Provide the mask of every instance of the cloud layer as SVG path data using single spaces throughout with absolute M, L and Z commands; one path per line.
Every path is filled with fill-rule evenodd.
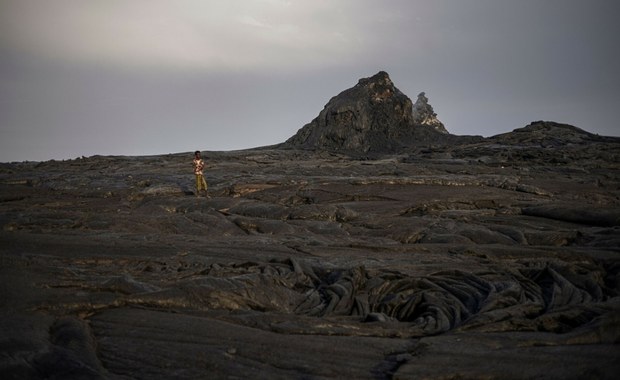
M 3 44 L 50 59 L 97 64 L 176 67 L 187 69 L 245 69 L 312 66 L 329 56 L 331 62 L 345 63 L 361 52 L 364 41 L 363 20 L 355 19 L 360 1 L 306 1 L 242 0 L 220 1 L 180 0 L 172 2 L 161 0 L 113 0 L 102 2 L 97 1 L 63 0 L 49 1 L 11 0 L 3 2 Z

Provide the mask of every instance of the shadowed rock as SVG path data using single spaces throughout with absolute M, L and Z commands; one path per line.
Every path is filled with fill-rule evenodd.
M 358 153 L 397 152 L 411 146 L 456 140 L 455 136 L 450 136 L 430 105 L 424 93 L 420 94 L 415 104 L 395 86 L 386 72 L 382 71 L 371 77 L 360 79 L 357 85 L 332 98 L 314 120 L 302 128 L 283 145 L 299 148 Z

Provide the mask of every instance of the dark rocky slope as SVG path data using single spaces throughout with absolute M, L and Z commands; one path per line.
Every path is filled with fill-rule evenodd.
M 303 127 L 292 137 L 285 142 L 284 147 L 325 150 L 350 154 L 379 153 L 397 153 L 413 146 L 453 143 L 467 138 L 450 135 L 438 118 L 424 93 L 420 93 L 415 104 L 395 86 L 386 72 L 382 71 L 371 77 L 360 79 L 357 85 L 344 91 L 331 99 L 315 119 Z
M 125 379 L 262 378 L 429 378 L 490 378 L 615 379 L 620 370 L 618 361 L 620 329 L 620 141 L 552 122 L 536 122 L 524 128 L 486 139 L 458 139 L 431 126 L 411 128 L 415 113 L 393 116 L 408 131 L 391 130 L 412 138 L 399 154 L 383 154 L 371 159 L 337 153 L 342 147 L 395 148 L 378 130 L 338 146 L 327 131 L 337 117 L 324 110 L 328 123 L 317 120 L 321 133 L 308 128 L 306 140 L 291 139 L 286 147 L 229 152 L 206 152 L 211 199 L 192 195 L 191 153 L 145 157 L 92 157 L 75 160 L 0 164 L 0 321 L 0 372 L 3 378 L 116 378 Z M 397 96 L 376 107 L 412 104 Z M 379 128 L 385 122 L 379 117 L 359 128 Z M 451 141 L 428 148 L 428 141 Z M 416 145 L 414 140 L 430 137 L 426 144 Z

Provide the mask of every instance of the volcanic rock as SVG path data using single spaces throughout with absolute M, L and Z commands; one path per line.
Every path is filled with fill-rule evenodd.
M 610 141 L 608 142 L 620 141 L 620 138 L 596 135 L 571 125 L 547 121 L 535 121 L 524 127 L 516 129 L 509 133 L 501 134 L 492 137 L 491 140 L 495 142 L 514 146 L 535 145 L 546 147 L 554 147 L 595 142 Z
M 541 165 L 556 165 L 558 170 L 563 171 L 570 167 L 576 170 L 584 170 L 593 161 L 620 162 L 620 138 L 616 137 L 596 135 L 571 125 L 558 123 L 550 121 L 535 121 L 526 126 L 507 133 L 501 134 L 469 143 L 461 143 L 448 146 L 436 147 L 427 156 L 439 157 L 448 155 L 452 158 L 459 158 L 465 160 L 479 160 L 489 165 L 521 167 L 525 170 L 532 166 Z
M 389 155 L 361 160 L 333 152 L 266 148 L 229 152 L 209 152 L 206 171 L 211 199 L 193 196 L 192 153 L 142 157 L 94 157 L 58 162 L 0 164 L 0 279 L 3 286 L 0 313 L 0 372 L 7 378 L 361 378 L 584 378 L 615 379 L 620 370 L 617 358 L 620 335 L 620 139 L 593 135 L 574 127 L 550 122 L 537 122 L 516 131 L 472 142 L 413 148 L 409 155 Z M 383 76 L 384 92 L 391 87 Z M 383 103 L 399 104 L 387 96 Z
M 424 91 L 418 95 L 417 100 L 413 106 L 413 120 L 415 125 L 427 125 L 433 127 L 437 131 L 443 133 L 449 133 L 446 129 L 442 122 L 437 118 L 437 115 L 434 111 L 432 106 L 428 102 L 428 98 L 426 97 Z
M 468 138 L 447 133 L 422 92 L 413 106 L 382 71 L 331 99 L 319 116 L 281 146 L 226 152 L 209 152 L 206 171 L 211 198 L 193 196 L 192 153 L 137 157 L 96 156 L 67 161 L 0 163 L 0 372 L 4 378 L 53 379 L 335 378 L 376 379 L 407 378 L 445 379 L 468 378 L 575 378 L 616 379 L 620 369 L 620 138 L 595 135 L 573 126 L 543 120 L 491 138 Z
M 302 128 L 283 145 L 290 147 L 331 151 L 365 153 L 372 152 L 398 152 L 412 146 L 449 141 L 447 131 L 437 117 L 424 93 L 420 94 L 415 104 L 395 86 L 387 73 L 382 71 L 371 77 L 360 79 L 357 85 L 342 92 L 330 100 L 316 118 Z

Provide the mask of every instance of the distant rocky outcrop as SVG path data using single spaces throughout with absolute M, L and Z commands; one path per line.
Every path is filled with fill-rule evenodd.
M 595 142 L 620 142 L 620 138 L 608 136 L 602 136 L 591 133 L 571 125 L 559 123 L 551 121 L 535 121 L 524 127 L 516 129 L 511 132 L 497 135 L 490 138 L 491 141 L 497 142 L 508 145 L 533 145 L 549 147 L 556 146 L 573 145 L 577 145 Z
M 331 99 L 315 119 L 303 127 L 292 137 L 285 142 L 284 146 L 306 149 L 366 153 L 370 152 L 395 153 L 407 147 L 416 145 L 443 142 L 452 137 L 437 117 L 424 92 L 419 95 L 415 104 L 395 86 L 387 73 L 382 71 L 371 77 L 360 79 L 357 85 L 340 93 Z
M 446 129 L 444 125 L 437 117 L 437 115 L 434 111 L 432 106 L 428 103 L 428 99 L 425 95 L 425 92 L 421 92 L 418 96 L 416 103 L 413 106 L 413 119 L 415 125 L 427 125 L 433 127 L 437 131 L 443 133 L 449 133 Z

